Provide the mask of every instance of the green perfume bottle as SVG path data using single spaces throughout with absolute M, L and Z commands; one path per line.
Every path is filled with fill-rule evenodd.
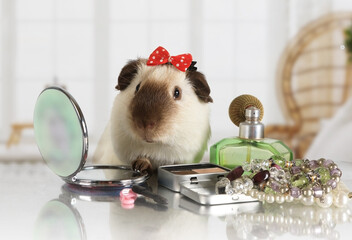
M 279 140 L 274 139 L 264 138 L 264 125 L 260 122 L 263 116 L 263 107 L 260 101 L 252 95 L 241 95 L 233 100 L 231 104 L 230 103 L 229 114 L 230 118 L 235 125 L 239 126 L 239 136 L 232 138 L 226 138 L 211 146 L 210 151 L 210 162 L 216 164 L 232 169 L 238 166 L 243 166 L 249 164 L 252 159 L 268 159 L 274 155 L 280 156 L 286 160 L 292 161 L 293 156 L 292 152 L 284 143 Z

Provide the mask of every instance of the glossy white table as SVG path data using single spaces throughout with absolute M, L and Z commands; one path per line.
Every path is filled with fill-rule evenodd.
M 352 202 L 346 208 L 340 209 L 335 208 L 323 209 L 316 207 L 309 207 L 298 204 L 287 204 L 283 205 L 254 203 L 246 204 L 232 204 L 207 207 L 197 204 L 178 194 L 161 187 L 157 188 L 154 178 L 149 181 L 154 190 L 167 198 L 169 202 L 167 206 L 160 206 L 140 196 L 131 210 L 123 208 L 116 192 L 111 192 L 109 196 L 97 196 L 69 191 L 63 181 L 52 173 L 45 165 L 40 163 L 32 164 L 0 164 L 0 239 L 127 239 L 219 239 L 352 239 Z M 352 163 L 338 163 L 343 172 L 342 180 L 352 190 Z

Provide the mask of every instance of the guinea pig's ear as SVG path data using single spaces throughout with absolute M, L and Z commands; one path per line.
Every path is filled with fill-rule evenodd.
M 188 71 L 186 72 L 188 80 L 191 82 L 195 92 L 199 99 L 207 103 L 212 102 L 213 102 L 213 100 L 210 96 L 210 88 L 203 74 L 197 71 Z
M 122 69 L 118 78 L 118 83 L 115 88 L 118 90 L 122 90 L 121 91 L 127 88 L 137 73 L 138 71 L 139 66 L 141 62 L 140 58 L 136 60 L 130 60 Z

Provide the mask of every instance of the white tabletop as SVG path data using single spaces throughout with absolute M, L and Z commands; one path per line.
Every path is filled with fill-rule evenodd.
M 326 209 L 313 206 L 308 207 L 298 204 L 287 204 L 283 205 L 254 203 L 240 204 L 232 204 L 212 206 L 203 206 L 165 188 L 156 186 L 155 178 L 148 181 L 156 192 L 167 198 L 169 202 L 167 206 L 160 206 L 140 196 L 131 210 L 123 208 L 119 199 L 114 192 L 107 197 L 72 192 L 65 190 L 68 186 L 42 163 L 30 164 L 10 163 L 0 163 L 0 239 L 131 239 L 203 239 L 347 239 L 351 239 L 352 231 L 352 202 L 345 208 L 340 209 L 333 207 Z M 352 190 L 351 163 L 338 163 L 343 172 L 342 180 Z

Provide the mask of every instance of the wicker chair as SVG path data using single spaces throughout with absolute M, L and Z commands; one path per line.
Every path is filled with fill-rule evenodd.
M 266 137 L 279 139 L 286 143 L 293 151 L 296 158 L 303 158 L 312 141 L 322 126 L 322 120 L 331 118 L 339 107 L 352 95 L 352 64 L 348 61 L 347 52 L 343 46 L 345 39 L 344 30 L 352 25 L 352 13 L 334 13 L 322 17 L 306 25 L 288 45 L 279 63 L 277 75 L 277 94 L 285 117 L 287 121 L 287 125 L 270 125 L 266 126 Z

